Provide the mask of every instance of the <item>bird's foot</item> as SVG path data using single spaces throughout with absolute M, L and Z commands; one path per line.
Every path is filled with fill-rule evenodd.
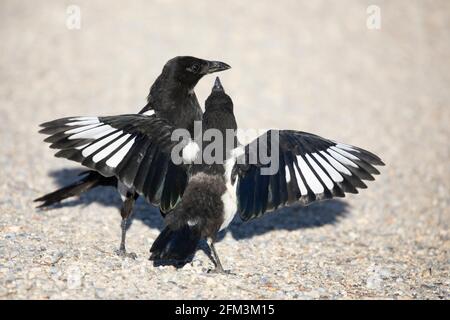
M 232 275 L 234 275 L 235 274 L 230 271 L 232 270 L 224 270 L 223 268 L 219 268 L 217 267 L 213 269 L 208 269 L 207 273 L 214 274 Z
M 129 258 L 135 260 L 137 258 L 137 254 L 133 252 L 128 252 L 124 249 L 119 249 L 115 251 L 118 256 L 125 258 Z

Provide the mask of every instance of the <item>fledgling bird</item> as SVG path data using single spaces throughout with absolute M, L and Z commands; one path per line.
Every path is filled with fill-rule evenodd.
M 329 140 L 304 132 L 289 130 L 269 130 L 247 145 L 240 145 L 236 137 L 237 126 L 233 111 L 233 103 L 217 78 L 211 93 L 206 102 L 202 125 L 205 134 L 209 129 L 231 138 L 231 143 L 223 143 L 222 161 L 212 162 L 201 161 L 209 145 L 199 145 L 197 140 L 184 141 L 181 146 L 183 163 L 177 165 L 172 153 L 180 143 L 172 138 L 176 128 L 163 119 L 138 115 L 128 115 L 98 118 L 99 123 L 113 127 L 119 134 L 112 139 L 102 138 L 95 140 L 79 140 L 76 144 L 64 150 L 61 156 L 78 161 L 83 156 L 80 150 L 103 142 L 106 147 L 102 160 L 104 168 L 121 179 L 116 171 L 134 171 L 133 178 L 129 185 L 151 202 L 155 192 L 165 192 L 161 190 L 147 189 L 145 185 L 153 183 L 155 170 L 159 170 L 159 159 L 162 157 L 187 174 L 187 183 L 170 193 L 174 209 L 165 216 L 166 226 L 150 248 L 151 260 L 185 260 L 194 253 L 200 240 L 205 237 L 213 255 L 216 268 L 212 271 L 225 272 L 214 245 L 218 232 L 229 225 L 237 212 L 244 221 L 262 216 L 266 212 L 297 202 L 307 204 L 319 200 L 342 197 L 347 193 L 358 193 L 357 188 L 367 188 L 362 180 L 374 180 L 373 176 L 380 173 L 373 165 L 384 165 L 379 157 L 363 149 Z M 67 123 L 74 120 L 65 118 L 44 125 L 49 130 L 67 130 Z M 269 160 L 260 152 L 260 148 L 270 152 Z M 277 169 L 269 174 L 263 169 L 270 169 L 275 162 Z M 91 154 L 84 158 L 92 160 Z M 133 157 L 138 152 L 141 156 Z
M 117 158 L 109 160 L 106 153 L 112 147 L 107 144 L 111 142 L 113 147 L 126 140 L 114 127 L 108 124 L 102 124 L 99 117 L 72 117 L 43 124 L 44 128 L 40 132 L 53 135 L 44 141 L 51 143 L 51 148 L 62 149 L 55 156 L 60 157 L 69 157 L 79 162 L 92 170 L 83 172 L 84 177 L 70 185 L 36 199 L 34 201 L 43 202 L 39 207 L 48 207 L 67 198 L 79 195 L 98 186 L 110 186 L 117 187 L 123 201 L 121 212 L 122 219 L 121 226 L 122 233 L 120 246 L 117 252 L 119 255 L 135 258 L 135 254 L 126 252 L 125 242 L 127 226 L 138 194 L 132 184 L 138 170 L 126 171 L 116 166 L 113 170 L 107 166 Z M 195 86 L 201 78 L 207 74 L 226 70 L 231 67 L 224 62 L 206 60 L 188 56 L 179 56 L 168 61 L 163 68 L 162 72 L 151 87 L 146 106 L 138 113 L 144 116 L 156 117 L 163 119 L 176 128 L 185 128 L 193 135 L 194 121 L 202 121 L 202 111 L 194 91 Z M 146 184 L 145 188 L 153 192 L 147 200 L 160 207 L 162 215 L 171 210 L 175 200 L 170 197 L 171 188 L 184 189 L 187 179 L 185 172 L 172 165 L 166 158 L 161 158 L 158 163 L 159 168 L 153 172 L 153 182 Z M 137 152 L 138 143 L 127 145 L 128 157 L 121 162 L 134 161 L 139 163 L 143 160 L 142 155 Z M 79 141 L 92 141 L 101 139 L 101 143 L 82 146 Z M 81 152 L 76 156 L 71 149 L 75 147 Z M 154 191 L 162 189 L 163 193 Z M 132 122 L 128 126 L 133 127 Z
M 208 164 L 203 161 L 186 168 L 189 178 L 186 189 L 180 203 L 165 218 L 166 226 L 150 248 L 151 255 L 149 260 L 169 260 L 184 261 L 195 252 L 200 239 L 208 238 L 210 249 L 214 256 L 218 271 L 224 271 L 214 246 L 217 233 L 228 226 L 236 212 L 235 191 L 230 179 L 231 162 L 226 163 L 227 159 L 233 160 L 233 152 L 239 144 L 236 134 L 237 126 L 233 111 L 233 103 L 231 99 L 225 92 L 219 78 L 217 77 L 211 92 L 205 103 L 205 110 L 202 122 L 203 136 L 210 130 L 217 130 L 221 137 L 227 137 L 232 140 L 228 143 L 224 138 L 221 145 L 222 156 L 213 163 Z M 209 146 L 202 144 L 203 148 L 193 148 L 198 152 L 190 158 L 196 159 L 199 152 L 204 152 Z M 231 134 L 227 135 L 228 130 Z
M 225 158 L 223 163 L 193 165 L 190 169 L 188 184 L 179 205 L 165 217 L 166 227 L 152 245 L 150 260 L 184 260 L 194 253 L 200 239 L 206 238 L 214 258 L 216 267 L 213 271 L 224 272 L 214 244 L 218 232 L 228 226 L 237 212 L 244 221 L 259 217 L 266 212 L 297 202 L 308 204 L 317 200 L 330 199 L 334 197 L 344 197 L 346 193 L 358 193 L 357 188 L 367 188 L 361 180 L 374 180 L 373 175 L 380 173 L 372 165 L 384 165 L 380 158 L 373 154 L 360 148 L 328 140 L 309 133 L 289 130 L 270 130 L 245 146 L 240 145 L 235 134 L 231 144 L 224 147 Z M 205 105 L 205 111 L 202 122 L 204 130 L 213 129 L 219 130 L 224 136 L 227 129 L 236 132 L 237 127 L 233 111 L 233 102 L 223 89 L 218 77 Z M 274 147 L 277 155 L 267 163 L 257 149 L 265 146 L 266 150 L 271 152 L 272 135 L 278 136 Z M 278 170 L 271 174 L 262 173 L 264 168 L 269 168 L 274 160 L 279 162 Z

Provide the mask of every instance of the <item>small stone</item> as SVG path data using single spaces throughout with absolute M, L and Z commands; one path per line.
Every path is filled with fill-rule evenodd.
M 390 277 L 391 276 L 391 272 L 387 269 L 385 268 L 381 268 L 378 270 L 378 274 L 384 279 L 386 279 Z
M 366 287 L 369 289 L 381 289 L 382 279 L 376 274 L 373 275 L 369 276 L 366 281 Z
M 15 240 L 16 236 L 16 234 L 14 233 L 8 233 L 4 235 L 5 239 L 10 240 Z
M 104 299 L 106 296 L 106 289 L 102 288 L 95 288 L 95 297 L 99 299 Z
M 312 290 L 308 292 L 305 292 L 304 295 L 313 299 L 319 299 L 320 297 L 320 292 L 316 290 Z

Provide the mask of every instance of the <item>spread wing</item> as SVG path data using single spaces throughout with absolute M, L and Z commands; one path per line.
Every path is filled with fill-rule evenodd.
M 42 124 L 43 129 L 39 132 L 50 135 L 45 141 L 51 143 L 50 147 L 59 150 L 54 156 L 70 159 L 99 172 L 105 176 L 115 176 L 128 187 L 133 188 L 149 202 L 160 207 L 163 212 L 169 211 L 178 203 L 185 189 L 188 178 L 186 168 L 182 165 L 175 165 L 171 159 L 171 150 L 178 141 L 171 141 L 171 135 L 174 128 L 165 121 L 157 117 L 137 114 L 102 117 L 67 117 Z
M 358 193 L 358 188 L 367 188 L 362 180 L 374 180 L 373 176 L 380 173 L 373 165 L 384 165 L 379 157 L 363 149 L 329 140 L 309 133 L 287 130 L 270 130 L 245 146 L 242 154 L 233 168 L 233 178 L 237 180 L 237 191 L 238 209 L 243 220 L 249 220 L 260 216 L 264 213 L 295 202 L 308 204 L 314 201 L 336 197 L 344 197 L 346 193 Z M 276 162 L 279 162 L 276 171 L 271 174 L 265 174 L 264 171 Z M 268 152 L 262 154 L 268 156 L 263 158 L 258 150 L 266 148 Z M 266 161 L 268 157 L 271 161 Z

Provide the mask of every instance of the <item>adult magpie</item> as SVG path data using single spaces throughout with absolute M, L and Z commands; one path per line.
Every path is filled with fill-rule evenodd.
M 177 128 L 163 118 L 128 115 L 95 118 L 88 120 L 77 118 L 64 118 L 44 124 L 44 131 L 54 136 L 61 132 L 65 135 L 59 156 L 88 164 L 106 176 L 115 176 L 127 186 L 143 196 L 152 203 L 157 199 L 168 200 L 174 209 L 165 216 L 166 226 L 150 248 L 150 260 L 185 260 L 194 253 L 201 238 L 206 238 L 213 254 L 217 272 L 225 272 L 214 246 L 217 233 L 227 227 L 237 212 L 244 221 L 259 217 L 269 211 L 298 202 L 306 205 L 315 201 L 337 197 L 344 197 L 346 193 L 358 193 L 358 188 L 367 188 L 362 180 L 374 180 L 373 175 L 380 174 L 374 165 L 384 165 L 379 157 L 360 148 L 326 139 L 309 133 L 290 130 L 269 130 L 245 146 L 240 145 L 236 137 L 237 126 L 233 111 L 233 103 L 217 78 L 211 93 L 206 101 L 202 124 L 203 138 L 212 131 L 228 138 L 226 142 L 218 140 L 222 150 L 216 162 L 206 161 L 206 153 L 216 157 L 217 148 L 208 147 L 217 141 L 205 144 L 197 139 L 174 139 Z M 77 126 L 87 128 L 93 123 L 113 129 L 108 135 L 91 139 L 80 137 L 70 139 L 74 133 L 68 132 L 74 122 L 88 121 Z M 158 183 L 161 188 L 151 188 L 155 181 L 165 177 L 156 174 L 167 161 L 186 174 L 187 183 L 166 179 L 164 183 Z
M 178 56 L 168 61 L 163 68 L 162 72 L 151 87 L 147 100 L 147 105 L 138 113 L 143 115 L 157 117 L 165 120 L 176 128 L 185 128 L 192 134 L 194 121 L 202 121 L 202 111 L 194 91 L 195 86 L 204 75 L 229 69 L 230 65 L 217 61 L 209 61 L 189 56 Z M 127 187 L 130 178 L 129 173 L 123 176 L 125 184 L 120 182 L 115 176 L 97 169 L 100 164 L 96 161 L 86 161 L 80 162 L 93 170 L 83 172 L 84 177 L 72 184 L 36 199 L 35 201 L 43 202 L 39 207 L 47 207 L 73 196 L 77 196 L 98 186 L 112 186 L 117 187 L 123 201 L 121 212 L 122 219 L 121 226 L 122 233 L 120 246 L 117 252 L 119 255 L 135 258 L 135 254 L 126 252 L 125 241 L 128 222 L 131 216 L 133 207 L 138 195 L 134 189 Z M 96 117 L 74 117 L 72 122 L 66 122 L 70 129 L 60 131 L 45 124 L 42 133 L 54 134 L 44 141 L 52 143 L 51 148 L 64 149 L 55 156 L 63 156 L 68 153 L 67 149 L 73 147 L 81 139 L 98 139 L 102 137 L 109 137 L 103 140 L 105 144 L 115 137 L 114 128 L 108 125 L 100 125 Z M 154 182 L 146 188 L 157 190 L 165 180 L 173 182 L 173 187 L 183 189 L 187 180 L 184 172 L 179 170 L 169 162 L 161 158 L 159 171 L 155 173 Z M 157 196 L 151 199 L 154 204 L 159 206 L 163 214 L 171 209 L 171 202 Z M 133 161 L 140 161 L 140 154 L 133 154 Z M 92 148 L 83 151 L 84 155 L 92 153 L 94 155 Z M 94 160 L 98 160 L 98 154 Z

